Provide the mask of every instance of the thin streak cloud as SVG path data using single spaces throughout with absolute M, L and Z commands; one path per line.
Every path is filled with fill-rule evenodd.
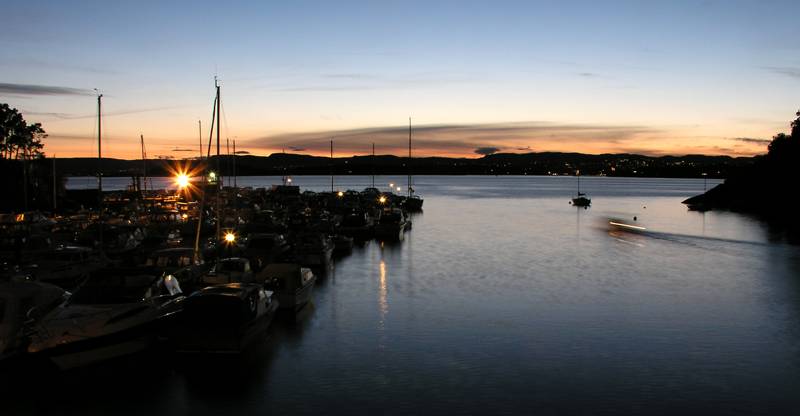
M 768 66 L 763 68 L 774 73 L 790 77 L 796 79 L 800 80 L 800 68 L 794 67 L 780 67 Z
M 738 138 L 732 138 L 731 140 L 755 144 L 768 144 L 773 140 L 769 139 L 753 138 L 744 137 L 740 137 Z
M 90 90 L 68 87 L 42 85 L 26 84 L 0 83 L 0 94 L 6 94 L 16 96 L 52 96 L 65 95 L 69 96 L 78 95 L 90 95 L 94 92 Z
M 26 111 L 23 113 L 30 115 L 50 117 L 63 120 L 74 120 L 96 118 L 98 114 L 74 114 L 54 112 L 44 112 Z M 103 117 L 109 117 L 126 115 L 137 114 L 156 111 L 168 110 L 178 108 L 173 106 L 174 107 L 160 107 L 137 109 L 124 110 L 107 112 L 103 111 Z

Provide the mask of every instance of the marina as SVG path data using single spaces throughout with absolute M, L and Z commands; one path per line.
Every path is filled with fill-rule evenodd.
M 0 78 L 0 415 L 584 415 L 800 415 L 800 216 L 786 198 L 800 161 L 800 115 L 796 93 L 798 79 L 796 5 L 784 0 L 765 2 L 321 2 L 63 2 L 45 0 L 4 4 Z
M 419 177 L 417 186 L 426 195 L 424 212 L 411 216 L 414 226 L 401 241 L 383 242 L 374 239 L 354 244 L 351 255 L 333 259 L 333 268 L 317 276 L 310 302 L 295 313 L 279 310 L 262 336 L 252 340 L 244 353 L 206 354 L 170 352 L 167 346 L 69 371 L 39 370 L 5 381 L 3 392 L 24 398 L 14 402 L 18 413 L 65 410 L 69 412 L 104 411 L 163 414 L 176 411 L 204 414 L 232 406 L 243 411 L 315 413 L 335 405 L 341 412 L 379 411 L 387 400 L 398 405 L 395 413 L 448 411 L 517 413 L 529 409 L 578 412 L 603 404 L 641 409 L 658 399 L 665 414 L 700 405 L 714 410 L 796 406 L 789 391 L 799 384 L 794 360 L 799 299 L 792 287 L 800 263 L 795 251 L 764 224 L 735 213 L 689 211 L 679 201 L 702 188 L 702 180 L 674 180 L 583 177 L 581 187 L 594 196 L 590 209 L 570 206 L 574 177 Z M 105 374 L 112 373 L 142 387 L 150 399 L 120 409 L 116 404 L 131 393 L 101 384 Z M 294 177 L 299 187 L 321 193 L 330 189 L 329 176 Z M 608 218 L 648 228 L 642 233 L 623 232 L 607 224 Z M 239 177 L 239 184 L 281 184 L 281 177 Z M 347 188 L 370 187 L 371 177 L 341 178 Z M 124 187 L 128 178 L 107 179 L 108 187 Z M 87 388 L 97 393 L 91 403 L 78 399 Z M 47 403 L 36 401 L 33 391 L 42 391 L 52 398 Z M 381 182 L 395 182 L 403 178 L 380 177 Z M 170 183 L 170 178 L 156 178 L 153 184 Z M 677 256 L 688 259 L 683 263 L 668 260 Z M 303 392 L 313 389 L 313 399 Z

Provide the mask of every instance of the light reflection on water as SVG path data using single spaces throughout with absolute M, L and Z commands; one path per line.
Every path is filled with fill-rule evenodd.
M 415 187 L 425 199 L 425 213 L 413 217 L 414 228 L 397 244 L 368 243 L 341 259 L 315 290 L 313 305 L 298 318 L 277 320 L 267 340 L 245 358 L 189 360 L 180 366 L 157 360 L 153 366 L 94 370 L 139 382 L 139 391 L 106 387 L 95 371 L 82 376 L 63 376 L 51 386 L 37 387 L 53 399 L 45 403 L 18 399 L 22 409 L 129 412 L 210 414 L 232 410 L 242 413 L 387 413 L 391 414 L 560 413 L 792 413 L 800 408 L 796 393 L 800 385 L 800 260 L 797 247 L 783 244 L 758 220 L 728 212 L 689 213 L 679 201 L 702 191 L 703 180 L 582 178 L 581 187 L 593 200 L 591 209 L 581 210 L 567 204 L 575 186 L 574 178 L 526 177 L 417 177 Z M 634 222 L 649 231 L 641 234 L 608 231 L 608 217 Z M 294 182 L 305 188 L 329 189 L 329 177 L 296 177 Z M 372 181 L 369 177 L 336 177 L 349 188 L 362 189 Z M 277 184 L 281 178 L 240 178 L 239 184 Z M 402 177 L 383 177 L 380 181 L 405 183 Z M 86 397 L 92 387 L 100 392 Z

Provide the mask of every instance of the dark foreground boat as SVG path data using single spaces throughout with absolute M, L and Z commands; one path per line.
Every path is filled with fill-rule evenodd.
M 281 309 L 290 309 L 296 311 L 300 309 L 310 301 L 316 277 L 310 269 L 303 267 L 297 264 L 281 263 L 268 265 L 259 275 L 260 279 L 263 279 L 265 288 L 274 291 L 278 298 Z
M 27 352 L 48 358 L 61 369 L 69 369 L 138 352 L 151 346 L 157 341 L 159 332 L 167 319 L 180 310 L 179 300 L 183 298 L 177 280 L 171 276 L 160 277 L 138 274 L 128 275 L 124 271 L 104 270 L 92 276 L 76 290 L 69 300 L 46 315 L 34 326 Z
M 6 358 L 12 357 L 24 351 L 27 340 L 25 328 L 31 322 L 37 320 L 68 298 L 69 293 L 54 285 L 28 280 L 21 276 L 14 276 L 9 278 L 0 277 L 0 363 Z
M 228 353 L 239 353 L 266 331 L 274 316 L 279 304 L 273 292 L 265 290 L 262 285 L 251 283 L 232 283 L 204 288 L 187 297 L 183 302 L 183 311 L 179 318 L 175 320 L 176 325 L 169 333 L 177 352 Z

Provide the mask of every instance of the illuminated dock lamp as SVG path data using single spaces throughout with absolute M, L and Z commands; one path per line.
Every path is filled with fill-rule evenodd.
M 208 175 L 208 182 L 211 183 L 215 183 L 217 179 L 217 176 L 215 172 L 214 171 L 210 171 Z
M 399 185 L 396 189 L 398 192 L 402 190 L 402 189 Z
M 379 197 L 379 201 L 381 204 L 385 204 L 387 199 L 386 198 L 386 197 L 382 195 Z
M 229 231 L 227 232 L 226 232 L 224 236 L 224 240 L 227 244 L 231 244 L 235 243 L 236 239 L 236 237 L 234 233 Z
M 337 194 L 337 196 L 341 198 L 342 197 L 344 196 L 344 192 L 340 191 L 338 191 Z
M 189 186 L 190 182 L 190 177 L 185 173 L 180 173 L 176 175 L 175 181 L 179 188 L 179 189 L 183 189 Z

